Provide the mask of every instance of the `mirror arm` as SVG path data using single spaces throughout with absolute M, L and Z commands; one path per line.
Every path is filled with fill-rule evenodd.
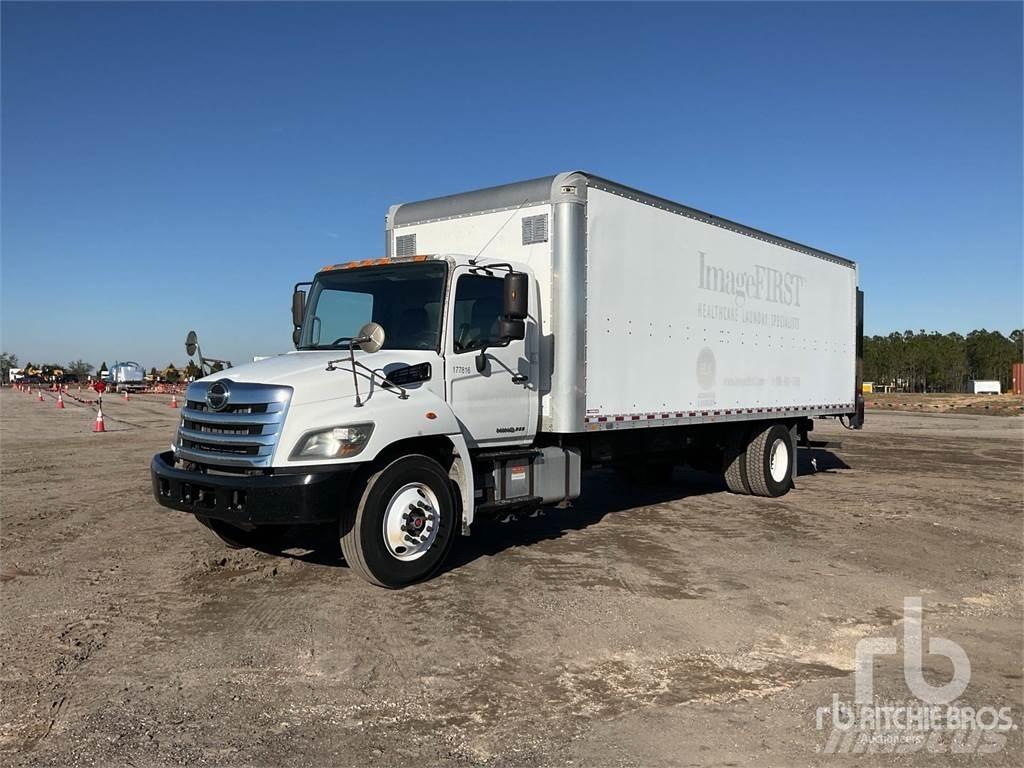
M 475 360 L 476 371 L 481 374 L 484 372 L 487 364 L 487 358 L 486 353 L 487 349 L 487 345 L 485 342 L 481 347 L 479 352 Z
M 361 399 L 356 368 L 361 368 L 368 372 L 372 384 L 374 377 L 379 378 L 382 384 L 382 388 L 389 390 L 393 388 L 399 390 L 397 394 L 399 399 L 406 400 L 409 396 L 407 391 L 404 387 L 389 380 L 376 370 L 370 368 L 354 358 L 354 346 L 369 340 L 369 337 L 358 337 L 349 341 L 349 356 L 348 361 L 352 370 L 356 400 L 355 407 L 362 407 L 363 403 Z M 338 370 L 337 363 L 344 362 L 346 358 L 339 358 L 328 362 L 325 370 L 330 371 Z
M 355 390 L 355 407 L 362 407 L 358 382 L 358 377 L 356 373 L 356 364 L 354 354 L 355 341 L 354 339 L 349 342 L 349 357 L 353 378 Z

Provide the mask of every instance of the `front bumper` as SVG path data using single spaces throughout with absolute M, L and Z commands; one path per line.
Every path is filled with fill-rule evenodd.
M 326 470 L 317 466 L 316 471 L 267 475 L 213 475 L 174 468 L 174 453 L 169 451 L 154 455 L 151 464 L 151 475 L 154 498 L 162 506 L 213 519 L 245 525 L 320 523 L 337 520 L 349 486 L 358 465 L 347 465 Z

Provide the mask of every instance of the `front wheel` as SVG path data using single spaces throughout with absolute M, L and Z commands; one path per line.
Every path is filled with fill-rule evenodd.
M 344 509 L 341 519 L 341 547 L 344 558 L 352 569 L 368 581 L 381 587 L 398 588 L 428 578 L 438 570 L 452 546 L 457 525 L 455 505 L 450 478 L 436 461 L 424 455 L 412 455 L 397 459 L 370 477 L 357 506 Z

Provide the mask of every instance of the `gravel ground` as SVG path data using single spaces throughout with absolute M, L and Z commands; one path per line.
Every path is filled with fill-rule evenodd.
M 631 488 L 603 470 L 587 474 L 585 495 L 570 509 L 480 527 L 460 543 L 449 569 L 432 581 L 396 593 L 374 588 L 349 573 L 328 530 L 297 531 L 285 552 L 228 551 L 205 539 L 194 519 L 158 508 L 149 494 L 148 459 L 170 441 L 177 415 L 164 395 L 107 401 L 108 433 L 92 434 L 92 409 L 69 400 L 65 410 L 6 389 L 0 395 L 2 506 L 0 761 L 8 765 L 244 765 L 335 766 L 518 765 L 653 766 L 686 765 L 1019 765 L 1022 732 L 1012 729 L 989 753 L 827 754 L 829 731 L 816 729 L 816 708 L 853 697 L 855 643 L 865 637 L 901 637 L 904 596 L 923 598 L 925 636 L 954 640 L 969 654 L 972 675 L 961 704 L 1011 708 L 1015 724 L 1022 721 L 1022 417 L 872 412 L 863 433 L 818 421 L 815 437 L 843 440 L 843 448 L 817 452 L 817 474 L 805 456 L 797 490 L 778 501 L 728 495 L 714 476 L 679 470 L 671 487 Z M 900 656 L 875 660 L 874 694 L 889 701 L 909 699 Z M 925 655 L 924 676 L 936 686 L 950 680 L 952 665 L 942 657 Z

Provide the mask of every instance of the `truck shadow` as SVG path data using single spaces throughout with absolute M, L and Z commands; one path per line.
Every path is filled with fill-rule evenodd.
M 442 572 L 455 570 L 480 558 L 494 556 L 506 550 L 561 538 L 570 532 L 582 530 L 600 522 L 608 515 L 659 504 L 727 492 L 722 475 L 677 467 L 670 482 L 660 485 L 639 485 L 623 480 L 611 469 L 595 469 L 584 473 L 584 493 L 567 508 L 549 507 L 508 515 L 501 519 L 479 519 L 474 522 L 472 536 L 458 538 Z M 312 527 L 296 527 L 291 531 L 283 549 L 265 551 L 271 554 L 329 567 L 347 567 L 341 555 L 335 525 Z M 816 473 L 810 460 L 815 459 L 818 473 L 850 468 L 847 463 L 830 451 L 817 449 L 813 451 L 801 450 L 798 456 L 798 477 Z
M 800 449 L 797 456 L 798 480 L 802 476 L 842 469 L 848 469 L 852 468 L 844 460 L 828 449 Z
M 621 479 L 610 469 L 596 469 L 584 473 L 584 493 L 567 508 L 545 507 L 540 510 L 524 510 L 500 518 L 479 518 L 474 522 L 471 537 L 458 537 L 442 573 L 456 569 L 482 557 L 495 555 L 507 549 L 559 538 L 572 531 L 584 529 L 601 521 L 606 515 L 655 504 L 725 491 L 724 483 L 720 476 L 688 469 L 675 470 L 671 483 L 661 485 L 636 485 Z M 341 554 L 335 525 L 321 526 L 298 526 L 291 529 L 281 549 L 261 549 L 267 553 L 323 566 L 347 567 Z
M 567 508 L 546 507 L 534 512 L 527 511 L 501 519 L 484 519 L 474 522 L 472 536 L 459 540 L 443 571 L 454 570 L 480 558 L 494 556 L 505 550 L 560 538 L 571 532 L 585 529 L 602 521 L 606 516 L 643 507 L 723 492 L 727 489 L 720 475 L 677 467 L 670 482 L 662 484 L 635 484 L 622 479 L 609 469 L 597 469 L 584 472 L 583 481 L 584 493 Z

